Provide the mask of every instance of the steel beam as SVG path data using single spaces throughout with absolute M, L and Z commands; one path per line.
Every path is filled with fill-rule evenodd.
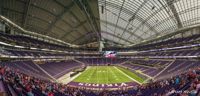
M 78 17 L 72 12 L 70 10 L 70 14 L 80 23 L 83 21 L 80 21 Z M 89 32 L 87 28 L 83 25 L 84 30 L 88 32 Z M 86 21 L 86 20 L 85 19 L 85 21 Z M 80 33 L 81 33 L 81 32 L 80 31 Z
M 4 8 L 3 8 L 1 9 L 13 12 L 20 14 L 23 14 L 23 12 L 20 12 L 12 9 Z M 43 22 L 48 23 L 49 23 L 49 22 L 43 19 L 36 17 L 37 16 L 32 17 L 32 16 L 28 14 L 28 16 L 34 19 L 37 19 Z M 64 31 L 66 30 L 64 30 L 59 27 L 55 26 L 57 28 L 60 30 Z M 44 29 L 43 31 L 45 31 Z M 43 33 L 43 32 L 42 31 L 42 33 Z
M 108 32 L 102 32 L 100 33 L 104 33 L 111 36 L 121 39 L 124 41 L 128 42 L 128 43 L 132 44 L 133 42 L 130 41 L 120 37 L 114 34 L 112 34 Z
M 0 15 L 2 15 L 2 11 L 3 3 L 5 2 L 1 2 L 0 5 Z
M 139 36 L 138 35 L 133 33 L 134 32 L 131 32 L 128 30 L 125 31 L 130 34 L 135 36 L 136 37 L 141 40 L 143 40 L 143 38 Z M 116 25 L 114 24 L 113 23 L 102 20 L 100 20 L 100 22 L 105 23 L 114 27 Z M 124 30 L 126 29 L 120 26 L 118 26 L 116 27 L 122 30 Z
M 140 10 L 149 0 L 145 0 L 137 9 L 134 13 L 132 17 L 131 17 L 126 25 L 125 30 L 124 28 L 123 32 L 120 37 L 122 37 L 126 31 L 131 22 L 132 21 L 136 18 L 135 17 Z M 118 42 L 120 42 L 121 39 L 120 38 Z
M 79 41 L 83 41 L 80 39 L 83 39 L 91 35 L 95 35 L 96 34 L 92 32 L 92 34 L 90 31 L 90 34 L 87 34 L 82 36 L 74 41 L 70 42 L 73 43 Z M 120 38 L 116 36 L 116 35 L 108 33 L 109 32 L 100 32 L 102 33 L 109 34 L 107 35 L 115 36 L 116 38 Z M 117 43 L 117 42 L 110 40 L 111 41 Z M 118 43 L 121 45 L 124 45 L 122 44 Z M 90 39 L 92 38 L 87 38 Z M 124 38 L 123 40 L 125 40 Z M 103 37 L 102 36 L 102 38 L 103 38 Z M 126 41 L 127 43 L 127 40 Z
M 77 45 L 81 45 L 79 46 L 83 45 L 87 45 L 88 44 L 97 42 L 98 44 L 97 40 L 84 39 L 86 40 L 80 42 L 79 41 Z
M 83 35 L 76 39 L 71 42 L 71 43 L 75 43 L 76 42 L 79 40 L 79 41 L 83 41 L 81 40 L 91 35 L 95 35 L 95 33 L 93 32 L 89 32 L 87 33 L 84 35 Z M 91 39 L 91 38 L 90 37 L 90 39 Z
M 66 13 L 70 11 L 71 7 L 73 7 L 74 3 L 75 2 L 72 2 L 68 5 L 70 6 L 64 7 L 64 11 L 62 12 L 57 16 L 56 17 L 54 20 L 49 26 L 44 34 L 47 35 L 50 33 L 53 28 L 53 25 L 54 27 L 56 23 L 60 20 L 62 20 L 62 18 L 64 15 Z
M 74 0 L 76 3 L 80 8 L 81 9 L 82 9 L 86 16 L 89 23 L 93 30 L 93 32 L 95 32 L 98 38 L 99 43 L 101 39 L 101 34 L 99 28 L 99 26 L 98 26 L 94 15 L 92 11 L 90 6 L 89 5 L 88 1 L 86 0 Z M 98 5 L 97 6 L 98 8 Z
M 158 33 L 155 29 L 151 28 L 151 25 L 149 24 L 144 20 L 140 17 L 139 16 L 135 16 L 135 18 L 142 22 L 144 23 L 142 24 L 144 24 L 148 27 L 154 32 L 157 34 Z M 120 6 L 111 2 L 110 2 L 108 3 L 107 4 L 107 5 L 113 8 L 120 9 Z M 134 14 L 131 10 L 124 8 L 123 9 L 124 11 L 123 12 L 130 15 L 131 16 Z M 107 2 L 108 2 L 108 1 L 107 0 Z
M 46 12 L 56 17 L 56 15 L 50 11 L 46 9 L 39 7 L 31 3 L 30 6 L 32 6 Z M 16 0 L 22 3 L 26 4 L 26 2 L 21 0 Z
M 66 37 L 72 32 L 74 32 L 74 30 L 70 30 L 72 31 L 66 32 L 61 38 L 60 36 L 61 41 L 64 37 Z M 78 28 L 87 22 L 88 21 L 84 21 L 82 22 L 73 28 Z
M 182 28 L 183 26 L 180 19 L 177 11 L 173 3 L 174 0 L 164 0 L 166 1 L 174 16 L 177 23 L 178 28 Z M 160 0 L 158 0 L 158 1 L 159 1 Z
M 24 14 L 23 17 L 24 19 L 22 25 L 25 29 L 26 27 L 26 25 L 29 12 L 31 1 L 32 0 L 28 0 L 26 3 L 24 10 Z
M 146 22 L 146 20 L 144 20 L 140 17 L 139 16 L 135 16 L 135 18 L 141 22 L 143 23 L 137 27 L 136 30 L 135 30 L 132 32 L 130 33 L 133 33 L 138 30 L 139 30 L 139 29 L 142 25 L 145 25 L 156 34 L 158 34 L 157 30 L 156 30 L 153 28 L 152 27 L 149 23 Z M 108 2 L 107 5 L 113 8 L 120 9 L 120 6 L 111 2 L 106 1 Z M 134 13 L 128 9 L 124 8 L 123 10 L 125 10 L 123 12 L 130 15 L 131 17 Z M 128 39 L 134 34 L 132 34 L 126 39 Z M 141 38 L 143 37 L 137 36 Z M 138 28 L 138 27 L 139 27 L 139 28 Z
M 116 45 L 120 45 L 124 46 L 124 44 L 122 44 L 119 42 L 114 41 L 106 38 L 103 38 L 105 42 L 106 41 L 116 44 Z
M 143 38 L 139 36 L 138 35 L 133 33 L 134 32 L 131 32 L 128 30 L 125 31 L 127 32 L 132 35 L 133 35 L 139 39 L 142 39 L 143 41 Z M 106 23 L 107 24 L 113 25 L 113 23 L 102 20 L 101 21 Z M 106 8 L 107 11 L 112 13 L 113 15 L 117 16 L 117 14 L 115 14 L 109 10 L 107 9 Z M 128 22 L 128 21 L 121 17 L 119 18 L 126 22 Z M 135 26 L 131 24 L 131 26 L 135 27 L 136 28 Z M 98 18 L 97 17 L 97 19 L 98 19 Z M 100 19 L 99 18 L 99 20 L 100 20 Z M 123 30 L 124 30 L 124 29 L 123 28 Z
M 114 29 L 114 35 L 116 32 L 116 28 L 118 24 L 119 18 L 120 17 L 123 6 L 124 6 L 125 0 L 123 0 L 122 5 L 120 7 L 119 12 L 116 23 Z M 114 38 L 113 37 L 113 39 L 114 39 Z
M 178 34 L 181 34 L 187 32 L 187 31 L 195 28 L 199 28 L 200 26 L 200 24 L 195 24 L 197 25 L 193 25 L 185 27 L 179 28 L 179 29 L 175 31 L 160 37 L 156 38 L 154 38 L 150 40 L 140 43 L 132 45 L 133 46 L 141 45 L 150 43 L 156 41 L 163 39 L 166 39 L 170 37 L 174 36 Z M 131 45 L 130 44 L 130 46 L 131 46 Z

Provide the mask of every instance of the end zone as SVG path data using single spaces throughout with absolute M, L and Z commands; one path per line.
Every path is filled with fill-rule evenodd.
M 134 88 L 132 87 L 139 85 L 135 82 L 131 82 L 121 83 L 105 84 L 101 84 L 89 83 L 75 82 L 71 81 L 73 82 L 68 83 L 67 86 L 75 87 L 80 88 L 88 89 L 93 90 L 118 90 L 130 88 Z

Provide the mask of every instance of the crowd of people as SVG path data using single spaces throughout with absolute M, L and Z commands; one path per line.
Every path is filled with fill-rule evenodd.
M 175 96 L 195 96 L 199 93 L 200 85 L 200 68 L 192 69 L 190 70 L 186 73 L 165 80 L 153 82 L 146 84 L 138 86 L 134 86 L 133 88 L 122 90 L 110 91 L 106 90 L 102 91 L 94 91 L 82 88 L 78 88 L 70 87 L 65 84 L 60 84 L 58 83 L 40 79 L 39 78 L 30 76 L 26 74 L 20 72 L 20 70 L 10 68 L 6 66 L 0 66 L 0 78 L 1 82 L 3 82 L 5 88 L 8 95 L 8 96 L 12 96 L 14 94 L 17 96 Z M 13 90 L 12 92 L 8 86 L 10 86 Z

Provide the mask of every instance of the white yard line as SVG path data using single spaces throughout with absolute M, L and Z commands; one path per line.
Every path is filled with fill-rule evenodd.
M 86 79 L 89 81 L 91 80 L 91 77 L 94 72 L 94 71 L 91 72 L 89 72 L 91 73 L 86 76 L 90 76 Z M 90 68 L 92 67 L 90 66 L 89 66 Z
M 114 75 L 114 77 L 118 82 L 119 79 L 117 75 L 116 77 L 116 75 L 111 69 L 110 71 L 110 67 L 108 67 L 108 68 L 111 73 L 113 77 Z
M 141 85 L 142 83 L 139 82 L 128 75 L 120 70 L 116 67 L 113 67 L 116 69 L 121 73 L 123 74 L 130 79 L 137 83 Z

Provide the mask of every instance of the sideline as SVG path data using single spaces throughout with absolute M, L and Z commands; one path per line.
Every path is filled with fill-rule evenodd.
M 58 82 L 63 84 L 67 84 L 72 81 L 77 77 L 81 75 L 82 73 L 90 68 L 88 65 L 87 67 L 84 71 L 79 73 L 71 78 L 70 75 L 71 72 L 57 79 Z

